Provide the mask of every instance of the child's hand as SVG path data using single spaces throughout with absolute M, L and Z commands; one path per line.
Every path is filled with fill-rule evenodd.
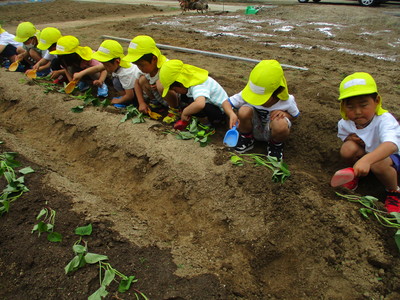
M 138 110 L 143 113 L 147 113 L 149 109 L 149 107 L 146 103 L 143 103 L 139 104 Z
M 104 82 L 105 81 L 99 80 L 94 80 L 93 83 L 94 86 L 101 86 Z
M 238 125 L 239 120 L 238 119 L 237 115 L 234 113 L 230 115 L 229 124 L 229 128 L 231 128 L 236 125 Z
M 155 84 L 151 84 L 150 86 L 152 90 L 157 91 L 157 85 Z
M 181 116 L 181 120 L 189 122 L 190 120 L 190 116 L 185 114 L 182 112 Z
M 270 118 L 271 122 L 273 120 L 277 120 L 282 119 L 286 117 L 290 118 L 288 117 L 290 116 L 287 112 L 279 110 L 274 111 L 270 112 Z
M 74 73 L 73 76 L 73 80 L 76 81 L 80 81 L 82 78 L 83 76 L 79 73 L 81 72 L 76 72 L 78 73 Z
M 365 161 L 362 158 L 356 162 L 353 167 L 355 176 L 358 177 L 366 176 L 369 174 L 371 166 L 371 164 Z

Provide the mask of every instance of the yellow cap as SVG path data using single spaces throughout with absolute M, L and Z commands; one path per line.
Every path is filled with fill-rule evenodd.
M 151 53 L 157 57 L 157 68 L 161 68 L 162 64 L 166 61 L 166 58 L 157 47 L 154 39 L 149 36 L 143 35 L 139 35 L 132 39 L 129 45 L 128 49 L 128 53 L 123 60 L 129 62 L 134 62 L 141 58 L 143 55 Z
M 37 47 L 41 50 L 47 50 L 50 46 L 58 41 L 61 37 L 61 32 L 56 28 L 52 27 L 48 27 L 44 29 L 43 29 L 40 35 L 39 43 L 38 43 Z
M 101 44 L 98 49 L 94 54 L 93 52 L 92 58 L 97 60 L 101 62 L 106 62 L 116 58 L 120 58 L 121 59 L 120 64 L 121 67 L 126 68 L 128 68 L 132 65 L 128 62 L 124 61 L 121 60 L 124 56 L 124 52 L 122 47 L 120 43 L 114 40 L 106 40 L 101 43 Z
M 1 24 L 0 23 L 0 34 L 4 32 L 6 31 L 2 28 Z
M 50 54 L 57 55 L 64 55 L 73 53 L 77 53 L 81 58 L 88 61 L 91 60 L 92 56 L 92 49 L 89 47 L 81 47 L 79 41 L 76 37 L 68 35 L 69 36 L 64 36 L 60 38 L 57 42 L 56 50 L 50 52 Z
M 34 25 L 30 22 L 23 22 L 19 24 L 16 30 L 16 35 L 14 39 L 15 41 L 20 42 L 24 42 L 28 40 L 30 38 L 34 36 L 36 36 L 38 37 L 40 33 L 40 31 L 36 29 Z
M 198 85 L 206 81 L 208 77 L 208 71 L 188 64 L 184 64 L 181 60 L 169 60 L 164 63 L 161 68 L 159 75 L 160 81 L 164 88 L 163 92 L 162 97 L 165 97 L 169 89 L 170 85 L 176 81 L 182 83 L 184 87 L 188 88 L 195 85 Z
M 356 96 L 366 95 L 376 93 L 378 93 L 376 82 L 370 74 L 363 72 L 356 72 L 346 77 L 341 83 L 339 89 L 339 96 L 338 100 L 341 100 Z M 380 115 L 388 111 L 382 108 L 382 101 L 380 96 L 379 98 L 379 102 L 376 108 L 376 114 Z M 341 101 L 341 115 L 343 119 L 348 120 L 344 110 L 343 101 Z
M 250 104 L 255 105 L 261 105 L 267 102 L 275 91 L 280 87 L 285 89 L 277 95 L 280 100 L 288 100 L 289 97 L 286 79 L 285 79 L 283 70 L 281 66 L 278 61 L 274 60 L 263 60 L 256 65 L 251 72 L 249 80 L 246 86 L 242 91 L 242 96 L 244 100 Z

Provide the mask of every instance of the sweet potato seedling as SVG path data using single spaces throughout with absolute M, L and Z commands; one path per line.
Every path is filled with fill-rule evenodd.
M 134 105 L 130 105 L 126 107 L 126 112 L 124 116 L 121 120 L 120 122 L 122 123 L 130 119 L 131 119 L 132 123 L 134 124 L 141 123 L 145 122 L 144 115 L 144 114 L 139 111 Z
M 124 293 L 129 290 L 132 284 L 138 280 L 133 276 L 127 276 L 116 270 L 110 263 L 104 262 L 109 259 L 107 256 L 89 252 L 87 242 L 83 241 L 82 237 L 91 235 L 92 231 L 92 225 L 90 224 L 86 226 L 76 228 L 74 233 L 80 236 L 79 240 L 74 243 L 73 247 L 73 251 L 75 254 L 74 258 L 64 268 L 66 274 L 70 273 L 79 269 L 87 264 L 98 264 L 99 270 L 99 275 L 100 287 L 92 294 L 88 298 L 88 300 L 100 300 L 108 295 L 107 287 L 114 281 L 118 283 L 118 292 Z M 141 295 L 143 299 L 147 300 L 147 297 L 141 292 L 135 289 L 133 289 L 137 300 Z
M 168 131 L 165 133 L 170 133 L 176 135 L 176 138 L 179 139 L 184 140 L 188 140 L 193 139 L 194 141 L 199 143 L 201 147 L 205 147 L 210 141 L 210 136 L 214 134 L 215 133 L 215 129 L 209 126 L 201 124 L 196 117 L 192 117 L 191 120 L 190 124 L 187 126 L 185 131 Z
M 235 165 L 242 166 L 246 163 L 250 163 L 259 166 L 263 166 L 268 168 L 273 171 L 272 177 L 272 181 L 277 182 L 284 183 L 291 174 L 288 168 L 287 164 L 282 161 L 277 160 L 277 158 L 269 156 L 262 154 L 241 154 L 231 153 L 230 161 Z
M 42 209 L 39 213 L 36 218 L 37 220 L 42 219 L 39 223 L 35 224 L 32 230 L 32 233 L 36 231 L 38 232 L 38 236 L 39 236 L 43 233 L 48 233 L 47 238 L 49 241 L 54 242 L 61 242 L 62 240 L 62 235 L 59 233 L 54 231 L 56 212 L 56 211 L 51 208 L 47 206 Z
M 15 168 L 22 166 L 15 158 L 17 154 L 16 152 L 5 152 L 0 155 L 0 176 L 4 176 L 7 184 L 0 195 L 0 215 L 1 215 L 9 211 L 10 204 L 21 196 L 21 195 L 29 190 L 24 183 L 24 176 L 17 177 L 16 174 Z M 18 172 L 24 175 L 34 172 L 33 168 L 28 167 L 20 170 Z
M 337 192 L 335 193 L 339 196 L 342 197 L 351 202 L 357 202 L 364 206 L 359 209 L 361 215 L 368 220 L 370 215 L 374 216 L 380 224 L 386 227 L 389 227 L 397 229 L 394 238 L 399 251 L 400 251 L 400 213 L 393 212 L 391 213 L 386 212 L 379 209 L 376 204 L 379 200 L 372 196 L 343 195 Z

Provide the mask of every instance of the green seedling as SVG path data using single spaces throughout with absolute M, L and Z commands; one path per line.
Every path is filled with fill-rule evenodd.
M 35 224 L 32 230 L 32 233 L 36 231 L 38 232 L 38 236 L 39 236 L 43 233 L 48 233 L 47 238 L 49 241 L 54 242 L 61 242 L 62 240 L 62 235 L 59 233 L 54 231 L 54 227 L 56 214 L 56 211 L 49 207 L 45 207 L 40 211 L 36 218 L 36 220 L 43 219 L 37 224 Z
M 342 197 L 351 202 L 355 202 L 359 203 L 363 206 L 359 210 L 360 214 L 368 220 L 371 215 L 375 217 L 380 224 L 386 227 L 389 227 L 397 229 L 394 238 L 399 251 L 400 251 L 400 213 L 394 212 L 390 213 L 383 211 L 378 208 L 376 204 L 379 200 L 372 196 L 343 195 L 337 192 L 335 193 L 339 196 Z
M 275 182 L 284 183 L 291 174 L 288 168 L 287 164 L 282 161 L 278 161 L 277 158 L 269 156 L 262 154 L 239 154 L 231 153 L 230 161 L 235 165 L 242 166 L 246 163 L 250 163 L 259 166 L 263 166 L 269 168 L 273 172 L 272 176 L 272 180 Z
M 89 225 L 76 228 L 74 233 L 80 236 L 79 240 L 74 243 L 73 247 L 73 251 L 75 254 L 74 258 L 70 261 L 64 269 L 66 274 L 73 272 L 88 264 L 98 264 L 99 268 L 99 273 L 100 287 L 92 294 L 88 298 L 88 300 L 100 300 L 108 295 L 107 287 L 114 281 L 118 283 L 118 292 L 124 293 L 130 289 L 132 284 L 136 282 L 135 276 L 127 276 L 117 270 L 109 263 L 105 262 L 108 258 L 107 256 L 89 252 L 87 242 L 83 241 L 82 237 L 91 235 L 92 231 L 92 226 L 90 223 Z M 145 294 L 135 289 L 134 288 L 135 295 L 138 300 L 141 295 L 146 300 L 148 299 Z
M 99 98 L 93 96 L 91 91 L 93 90 L 89 89 L 82 95 L 74 96 L 70 96 L 74 98 L 83 101 L 83 105 L 81 105 L 71 108 L 71 112 L 79 113 L 83 111 L 85 107 L 91 105 L 97 107 L 105 107 L 111 104 L 109 99 L 100 100 Z
M 21 195 L 29 190 L 24 183 L 24 176 L 17 177 L 16 174 L 15 168 L 22 166 L 15 158 L 17 154 L 16 152 L 5 152 L 0 155 L 0 176 L 4 176 L 7 184 L 0 195 L 0 215 L 1 215 L 9 211 L 10 204 L 21 196 Z M 28 167 L 20 170 L 19 172 L 24 175 L 34 172 L 33 168 Z
M 200 142 L 199 143 L 201 147 L 205 147 L 210 141 L 210 136 L 214 134 L 215 133 L 215 129 L 209 126 L 204 125 L 200 123 L 196 117 L 192 117 L 190 124 L 186 127 L 187 131 L 176 131 L 178 132 L 170 131 L 165 132 L 167 133 L 171 133 L 176 135 L 177 139 L 185 140 L 189 140 L 192 139 L 196 142 Z
M 124 116 L 121 120 L 120 122 L 122 123 L 127 121 L 127 120 L 131 119 L 133 124 L 141 123 L 145 122 L 144 114 L 139 111 L 135 106 L 131 105 L 130 105 L 126 107 L 126 112 Z
M 47 94 L 51 92 L 57 92 L 62 93 L 64 92 L 64 88 L 54 83 L 47 81 L 51 80 L 51 75 L 48 75 L 44 77 L 38 77 L 32 80 L 34 83 L 40 86 L 44 87 L 44 93 Z

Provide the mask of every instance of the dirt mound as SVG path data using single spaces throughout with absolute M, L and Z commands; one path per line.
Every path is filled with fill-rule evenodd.
M 285 69 L 290 91 L 295 95 L 302 113 L 286 146 L 285 159 L 293 175 L 283 184 L 273 183 L 269 169 L 247 165 L 238 168 L 229 162 L 229 153 L 221 144 L 222 127 L 210 146 L 200 147 L 192 141 L 177 140 L 173 135 L 163 133 L 168 127 L 153 120 L 141 124 L 121 123 L 122 114 L 89 106 L 79 115 L 69 110 L 81 102 L 61 93 L 43 94 L 43 88 L 26 82 L 23 75 L 0 70 L 0 138 L 8 149 L 18 152 L 40 172 L 26 179 L 31 191 L 13 205 L 9 214 L 0 218 L 1 228 L 8 228 L 0 252 L 0 295 L 4 298 L 29 298 L 54 299 L 61 289 L 69 291 L 62 299 L 84 299 L 97 288 L 97 273 L 90 269 L 77 271 L 71 278 L 60 273 L 72 257 L 73 228 L 91 223 L 97 228 L 89 245 L 94 252 L 109 255 L 115 267 L 139 278 L 138 288 L 152 299 L 327 299 L 398 298 L 400 287 L 398 253 L 393 237 L 394 231 L 380 226 L 375 221 L 362 219 L 357 205 L 339 198 L 328 185 L 330 176 L 341 164 L 338 158 L 339 143 L 336 137 L 336 124 L 338 120 L 337 87 L 344 75 L 355 70 L 370 71 L 376 78 L 387 108 L 397 113 L 398 107 L 394 100 L 399 93 L 397 70 L 391 58 L 397 60 L 398 19 L 377 9 L 360 11 L 359 7 L 336 7 L 344 17 L 340 24 L 334 23 L 329 6 L 308 7 L 293 5 L 262 11 L 257 16 L 227 15 L 205 15 L 165 16 L 110 22 L 89 27 L 76 27 L 73 31 L 67 21 L 58 25 L 64 34 L 73 34 L 81 38 L 82 44 L 97 48 L 102 34 L 131 38 L 138 34 L 150 34 L 160 43 L 256 58 L 275 58 L 286 64 L 310 67 L 309 71 Z M 253 64 L 171 51 L 165 51 L 166 55 L 206 68 L 231 94 L 243 88 Z M 36 215 L 45 200 L 56 209 L 60 217 L 55 226 L 67 237 L 60 245 L 49 244 L 29 233 Z M 382 188 L 372 176 L 361 183 L 358 193 L 382 197 Z M 60 10 L 79 11 L 81 3 L 57 1 Z M 368 55 L 345 52 L 350 47 L 362 49 L 369 44 Z M 318 35 L 324 27 L 330 27 L 335 36 Z M 46 10 L 48 3 L 34 4 L 37 10 Z M 255 151 L 262 152 L 265 145 L 258 143 Z M 14 242 L 18 236 L 23 236 L 23 245 Z M 384 59 L 374 57 L 371 53 L 379 53 Z M 115 5 L 118 12 L 127 6 Z M 358 32 L 355 23 L 364 25 Z M 298 46 L 288 47 L 290 40 Z M 124 300 L 132 297 L 119 294 Z M 36 289 L 23 288 L 28 284 Z M 149 10 L 142 7 L 138 13 Z M 6 19 L 2 9 L 0 17 Z

